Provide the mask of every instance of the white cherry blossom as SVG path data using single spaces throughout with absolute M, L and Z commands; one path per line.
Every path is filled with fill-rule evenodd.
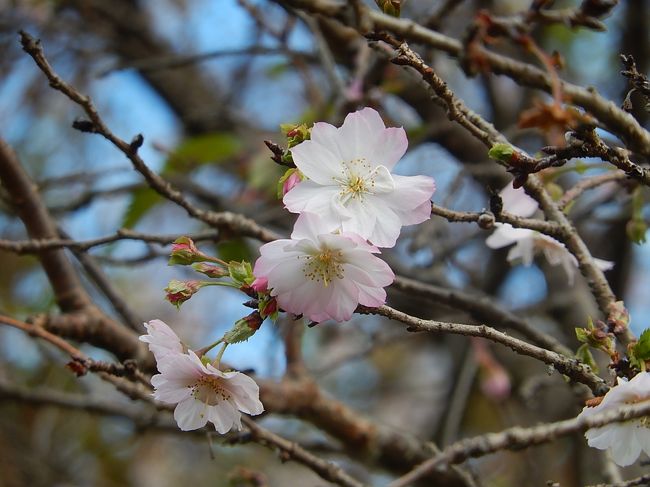
M 149 334 L 140 336 L 139 340 L 148 344 L 150 350 L 153 354 L 158 363 L 169 354 L 179 353 L 183 353 L 184 349 L 182 343 L 176 334 L 167 324 L 160 320 L 155 319 L 143 324 Z
M 295 213 L 309 212 L 318 214 L 322 218 L 323 232 L 339 230 L 355 233 L 379 247 L 394 247 L 402 226 L 420 223 L 430 217 L 430 199 L 435 189 L 434 179 L 426 176 L 402 176 L 391 174 L 391 170 L 406 151 L 408 142 L 403 128 L 386 128 L 378 112 L 369 107 L 348 115 L 340 128 L 321 122 L 315 123 L 311 131 L 311 139 L 301 143 L 291 149 L 293 160 L 300 171 L 307 178 L 285 194 L 283 200 L 287 209 Z
M 261 256 L 255 264 L 254 275 L 258 280 L 266 280 L 271 295 L 275 296 L 280 307 L 286 311 L 296 314 L 301 314 L 316 322 L 332 319 L 338 322 L 349 321 L 358 304 L 375 307 L 385 304 L 386 293 L 383 288 L 393 282 L 394 274 L 388 265 L 373 254 L 378 252 L 377 248 L 368 244 L 365 240 L 357 235 L 348 233 L 328 233 L 323 231 L 322 220 L 316 215 L 304 213 L 299 216 L 290 239 L 277 240 L 260 247 Z
M 552 237 L 530 229 L 522 228 L 516 228 L 509 224 L 501 223 L 495 223 L 496 230 L 486 239 L 486 245 L 491 248 L 496 249 L 514 245 L 508 252 L 507 259 L 509 263 L 520 262 L 525 266 L 532 265 L 535 255 L 542 254 L 551 265 L 556 266 L 561 265 L 567 275 L 570 286 L 574 283 L 578 262 L 562 243 Z M 525 193 L 523 189 L 514 189 L 511 183 L 500 192 L 505 211 L 521 217 L 530 217 L 539 209 L 536 201 Z M 595 258 L 594 262 L 601 270 L 606 271 L 613 267 L 613 262 Z
M 241 412 L 253 415 L 260 414 L 264 409 L 259 399 L 259 388 L 253 379 L 240 372 L 223 372 L 210 364 L 204 365 L 193 351 L 189 350 L 187 354 L 170 354 L 157 364 L 161 373 L 153 376 L 151 382 L 155 389 L 153 398 L 166 403 L 175 404 L 174 417 L 180 429 L 184 431 L 193 430 L 203 427 L 208 421 L 214 424 L 216 431 L 223 434 L 235 427 L 241 430 Z
M 650 456 L 650 418 L 643 417 L 623 422 L 612 423 L 602 427 L 590 429 L 585 433 L 589 446 L 603 450 L 609 450 L 613 460 L 620 466 L 628 466 L 635 462 L 643 450 Z M 650 400 L 650 372 L 642 372 L 629 381 L 618 379 L 618 384 L 609 390 L 599 405 L 592 407 L 585 407 L 578 417 L 588 417 L 609 410 L 616 409 L 626 404 L 634 404 L 644 401 Z
M 160 320 L 153 320 L 144 324 L 149 334 L 141 336 L 140 340 L 149 344 L 149 348 L 154 355 L 160 373 L 153 376 L 150 381 L 154 387 L 154 398 L 164 403 L 175 404 L 174 417 L 180 429 L 184 431 L 193 430 L 205 426 L 208 421 L 212 422 L 219 433 L 225 433 L 234 427 L 241 429 L 241 412 L 253 415 L 260 414 L 264 409 L 259 399 L 259 388 L 253 379 L 239 372 L 223 372 L 209 364 L 204 364 L 194 351 L 189 350 L 185 354 L 183 344 L 173 330 Z

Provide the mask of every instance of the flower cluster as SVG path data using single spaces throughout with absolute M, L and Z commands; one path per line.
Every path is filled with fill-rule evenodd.
M 342 126 L 338 128 L 326 123 L 315 123 L 306 141 L 302 136 L 301 142 L 290 148 L 291 158 L 300 174 L 294 168 L 284 180 L 281 191 L 285 206 L 290 212 L 299 213 L 291 239 L 278 240 L 264 245 L 253 272 L 257 279 L 284 310 L 319 322 L 330 319 L 340 322 L 349 320 L 358 304 L 374 307 L 382 305 L 387 297 L 384 287 L 393 282 L 394 275 L 389 266 L 376 255 L 379 247 L 394 247 L 402 226 L 423 222 L 430 217 L 430 199 L 435 189 L 433 178 L 425 176 L 408 177 L 391 174 L 393 168 L 406 151 L 408 144 L 404 128 L 386 128 L 379 114 L 369 107 L 347 115 Z
M 601 427 L 589 429 L 585 434 L 589 446 L 599 449 L 609 451 L 613 460 L 620 466 L 628 466 L 635 462 L 643 450 L 650 456 L 650 420 L 647 416 L 619 423 L 612 423 Z M 577 418 L 589 417 L 610 410 L 614 410 L 626 404 L 634 404 L 650 400 L 650 372 L 641 372 L 628 381 L 618 378 L 618 384 L 610 389 L 599 404 L 594 407 L 585 407 Z
M 501 223 L 495 223 L 496 229 L 486 240 L 486 245 L 491 248 L 497 249 L 514 245 L 509 251 L 507 257 L 508 262 L 520 262 L 525 266 L 532 265 L 535 254 L 543 254 L 548 262 L 554 266 L 561 265 L 568 277 L 569 285 L 573 284 L 578 264 L 577 260 L 566 248 L 563 243 L 547 235 L 525 228 L 516 228 L 509 224 Z M 531 216 L 539 209 L 536 201 L 525 193 L 523 189 L 516 189 L 510 184 L 500 192 L 504 210 L 517 216 L 526 218 Z M 595 258 L 595 264 L 602 270 L 610 270 L 613 266 L 613 262 Z
M 208 421 L 213 423 L 218 433 L 226 433 L 234 427 L 241 429 L 241 412 L 253 415 L 261 414 L 264 409 L 259 399 L 259 388 L 253 379 L 239 372 L 223 372 L 209 363 L 204 363 L 194 351 L 186 349 L 179 338 L 170 327 L 160 320 L 153 320 L 145 324 L 148 333 L 139 339 L 147 343 L 156 360 L 159 373 L 152 377 L 151 382 L 155 389 L 154 398 L 164 403 L 175 404 L 174 417 L 180 429 L 184 431 L 193 430 L 203 427 Z
M 319 322 L 330 319 L 339 322 L 349 320 L 359 304 L 371 307 L 381 306 L 386 300 L 385 287 L 392 283 L 394 275 L 389 266 L 377 256 L 380 247 L 394 247 L 402 226 L 420 223 L 430 217 L 430 198 L 435 188 L 434 180 L 424 176 L 406 177 L 391 174 L 391 170 L 407 149 L 406 132 L 401 128 L 386 128 L 377 111 L 367 108 L 348 115 L 340 129 L 325 123 L 316 123 L 311 130 L 305 125 L 282 128 L 288 139 L 290 152 L 276 154 L 275 161 L 284 164 L 295 163 L 279 182 L 278 191 L 289 211 L 299 214 L 290 239 L 280 239 L 262 246 L 254 270 L 249 262 L 224 261 L 201 252 L 190 238 L 183 236 L 174 242 L 169 264 L 189 266 L 212 280 L 171 281 L 165 290 L 167 300 L 178 308 L 204 287 L 220 285 L 240 289 L 253 299 L 245 304 L 256 310 L 238 321 L 221 339 L 197 352 L 188 349 L 165 323 L 157 319 L 145 324 L 148 333 L 140 337 L 154 355 L 160 373 L 152 377 L 155 399 L 175 405 L 174 416 L 181 430 L 194 430 L 211 421 L 219 433 L 225 433 L 234 427 L 241 428 L 241 412 L 256 415 L 263 411 L 257 384 L 250 377 L 238 372 L 224 372 L 219 369 L 220 359 L 227 346 L 247 340 L 257 331 L 267 317 L 275 318 L 280 309 Z M 203 354 L 220 344 L 221 349 L 212 364 Z

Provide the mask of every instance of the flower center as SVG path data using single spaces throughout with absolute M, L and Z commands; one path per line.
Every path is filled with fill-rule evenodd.
M 371 171 L 372 167 L 365 158 L 359 158 L 342 162 L 341 177 L 333 178 L 340 186 L 339 196 L 343 205 L 352 199 L 357 199 L 362 200 L 364 195 L 371 192 L 372 188 L 375 184 L 374 176 L 375 172 Z
M 207 405 L 213 406 L 220 402 L 229 400 L 231 396 L 230 392 L 222 386 L 222 379 L 211 375 L 202 375 L 195 383 L 190 386 L 192 396 Z
M 312 255 L 298 256 L 307 260 L 303 267 L 304 276 L 313 281 L 320 282 L 326 287 L 335 279 L 342 279 L 344 275 L 343 263 L 343 253 L 339 250 L 333 250 L 326 248 L 317 253 Z

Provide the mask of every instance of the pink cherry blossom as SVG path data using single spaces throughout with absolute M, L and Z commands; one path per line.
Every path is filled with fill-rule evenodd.
M 259 388 L 253 379 L 239 372 L 223 372 L 209 364 L 205 365 L 193 351 L 189 350 L 187 354 L 171 354 L 158 361 L 158 367 L 161 373 L 153 376 L 151 382 L 155 389 L 154 398 L 164 403 L 175 404 L 174 417 L 180 429 L 184 431 L 193 430 L 203 427 L 208 421 L 213 423 L 217 432 L 223 434 L 235 427 L 241 431 L 241 412 L 252 415 L 261 414 L 264 409 L 259 399 Z
M 176 334 L 167 324 L 160 320 L 155 319 L 143 324 L 149 334 L 140 336 L 138 340 L 148 343 L 149 349 L 153 354 L 157 362 L 164 360 L 169 354 L 182 354 L 184 350 L 182 343 Z
M 261 256 L 255 264 L 254 273 L 257 279 L 267 279 L 270 294 L 276 297 L 279 306 L 286 311 L 296 314 L 302 314 L 316 322 L 332 319 L 338 322 L 349 320 L 358 304 L 373 307 L 377 307 L 385 303 L 386 293 L 383 288 L 393 282 L 394 274 L 388 265 L 373 254 L 378 252 L 377 248 L 369 244 L 356 234 L 342 233 L 324 233 L 320 216 L 304 213 L 299 216 L 290 239 L 277 240 L 260 247 Z
M 603 450 L 609 450 L 613 460 L 620 466 L 628 466 L 635 462 L 643 450 L 650 456 L 650 432 L 648 416 L 618 423 L 612 423 L 602 427 L 590 429 L 585 433 L 589 446 Z M 613 410 L 625 404 L 632 404 L 650 400 L 650 372 L 641 372 L 629 381 L 618 379 L 618 384 L 609 390 L 600 404 L 594 407 L 585 407 L 578 417 L 588 417 L 609 410 Z
M 434 179 L 426 176 L 414 176 L 410 177 L 394 175 L 390 172 L 406 151 L 408 142 L 403 128 L 386 128 L 378 112 L 368 107 L 348 115 L 340 128 L 321 122 L 315 123 L 311 131 L 311 139 L 301 143 L 291 149 L 293 160 L 300 171 L 307 179 L 299 183 L 285 195 L 283 200 L 287 209 L 295 213 L 308 212 L 318 214 L 322 220 L 322 232 L 340 230 L 344 232 L 354 232 L 378 247 L 393 247 L 403 225 L 417 224 L 430 218 L 430 199 L 435 189 Z

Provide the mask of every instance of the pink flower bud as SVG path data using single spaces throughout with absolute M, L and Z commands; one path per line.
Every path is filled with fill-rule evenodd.
M 271 316 L 278 311 L 278 307 L 276 299 L 272 297 L 268 300 L 263 302 L 260 307 L 260 312 L 263 317 Z
M 510 395 L 511 389 L 511 382 L 509 376 L 503 367 L 499 365 L 484 369 L 484 375 L 480 382 L 480 387 L 483 393 L 490 399 L 496 402 L 506 399 Z
M 194 242 L 189 237 L 179 237 L 172 245 L 172 249 L 168 265 L 189 265 L 195 262 L 201 262 L 211 259 L 200 251 L 199 251 Z
M 268 279 L 265 277 L 258 277 L 252 282 L 251 287 L 252 289 L 259 293 L 264 293 L 268 291 Z
M 205 283 L 193 280 L 189 281 L 185 281 L 171 280 L 165 289 L 166 295 L 165 299 L 178 308 L 186 301 L 192 297 Z
M 296 172 L 294 172 L 283 182 L 282 191 L 283 196 L 299 183 L 301 182 L 301 179 L 299 174 L 296 170 Z

